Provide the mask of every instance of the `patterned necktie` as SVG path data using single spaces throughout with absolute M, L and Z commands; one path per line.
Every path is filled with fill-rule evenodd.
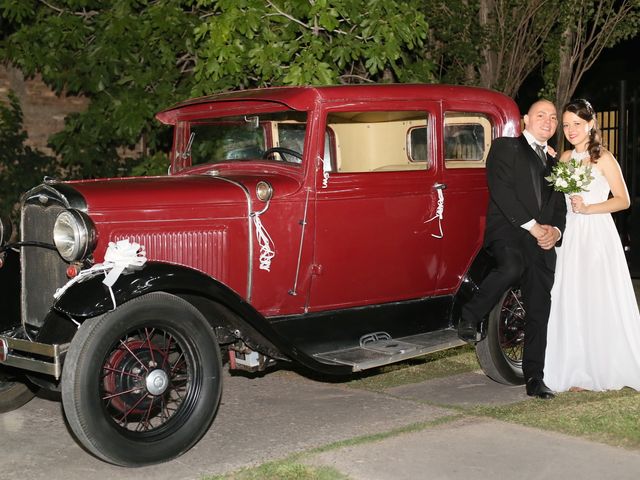
M 546 170 L 547 166 L 547 159 L 546 154 L 544 151 L 544 147 L 538 143 L 534 143 L 535 150 L 542 163 L 544 169 Z

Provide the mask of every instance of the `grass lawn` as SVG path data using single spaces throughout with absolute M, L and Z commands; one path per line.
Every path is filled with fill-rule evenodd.
M 348 480 L 348 477 L 334 469 L 329 467 L 312 467 L 297 462 L 293 459 L 274 462 L 270 462 L 254 468 L 243 469 L 227 475 L 208 477 L 202 480 Z
M 586 438 L 602 443 L 640 450 L 640 394 L 632 389 L 626 388 L 620 391 L 602 392 L 568 392 L 560 394 L 554 399 L 549 401 L 531 400 L 511 405 L 488 407 L 477 407 L 469 412 L 476 415 L 492 417 L 501 420 Z

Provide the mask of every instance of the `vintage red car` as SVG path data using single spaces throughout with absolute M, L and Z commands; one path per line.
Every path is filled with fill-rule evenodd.
M 519 134 L 520 116 L 514 101 L 502 94 L 484 89 L 439 85 L 364 85 L 274 88 L 225 93 L 183 102 L 156 115 L 159 120 L 174 127 L 170 169 L 167 176 L 70 181 L 47 180 L 22 196 L 20 239 L 10 244 L 9 223 L 0 223 L 0 282 L 3 294 L 0 318 L 0 410 L 11 410 L 32 398 L 34 387 L 60 391 L 68 423 L 82 445 L 98 457 L 114 464 L 134 466 L 164 461 L 184 453 L 206 433 L 215 417 L 221 394 L 223 362 L 236 369 L 261 370 L 279 361 L 291 362 L 321 373 L 344 375 L 463 344 L 456 332 L 460 307 L 484 276 L 491 259 L 481 250 L 487 198 L 484 163 L 493 138 Z M 486 320 L 487 337 L 476 346 L 481 365 L 490 378 L 507 383 L 521 382 L 522 309 L 516 293 L 509 291 Z

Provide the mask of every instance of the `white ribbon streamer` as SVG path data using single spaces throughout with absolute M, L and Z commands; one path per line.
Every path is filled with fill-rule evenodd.
M 72 278 L 63 286 L 57 289 L 53 296 L 57 299 L 72 285 L 81 281 L 86 277 L 95 275 L 99 273 L 104 273 L 105 277 L 102 283 L 108 287 L 113 304 L 113 310 L 117 307 L 112 287 L 123 272 L 127 269 L 139 269 L 145 264 L 147 260 L 144 247 L 127 239 L 116 242 L 110 242 L 105 254 L 103 263 L 94 265 L 88 269 L 81 270 L 78 275 Z
M 256 230 L 256 235 L 258 243 L 260 246 L 260 255 L 259 260 L 260 264 L 259 268 L 266 271 L 270 271 L 271 260 L 275 255 L 275 247 L 271 238 L 260 220 L 259 215 L 255 214 L 253 217 Z
M 437 239 L 443 238 L 442 222 L 443 218 L 444 206 L 444 197 L 442 189 L 437 189 L 438 199 L 436 211 L 435 215 L 431 218 L 425 221 L 424 223 L 428 223 L 437 219 L 438 221 L 439 234 L 430 234 L 435 238 L 439 238 Z

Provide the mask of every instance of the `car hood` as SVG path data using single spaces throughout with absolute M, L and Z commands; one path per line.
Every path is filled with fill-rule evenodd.
M 256 184 L 262 180 L 271 184 L 274 190 L 274 199 L 289 195 L 300 187 L 300 183 L 291 178 L 263 174 L 221 175 L 202 175 L 124 178 L 64 182 L 65 187 L 70 187 L 82 196 L 88 212 L 126 209 L 130 210 L 169 209 L 175 207 L 190 207 L 196 209 L 212 204 L 221 205 L 239 203 L 246 205 L 248 197 L 253 204 L 262 204 L 256 197 Z

